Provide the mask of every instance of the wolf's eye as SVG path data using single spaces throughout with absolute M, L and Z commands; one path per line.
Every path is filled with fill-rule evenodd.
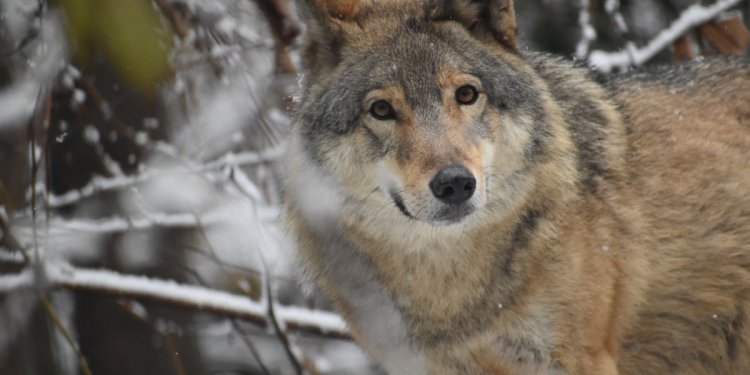
M 390 103 L 384 100 L 378 100 L 372 104 L 370 109 L 370 113 L 375 119 L 380 120 L 390 120 L 395 119 L 396 115 L 394 110 Z
M 465 85 L 460 87 L 456 90 L 456 99 L 459 104 L 464 105 L 470 105 L 475 103 L 478 98 L 478 93 L 477 89 L 473 86 L 469 85 Z

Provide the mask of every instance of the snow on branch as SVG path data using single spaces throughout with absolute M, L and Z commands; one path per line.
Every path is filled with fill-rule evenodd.
M 199 219 L 195 213 L 150 213 L 143 217 L 114 216 L 105 218 L 93 219 L 74 218 L 70 219 L 55 217 L 46 220 L 47 234 L 81 233 L 92 234 L 100 234 L 117 233 L 136 230 L 146 230 L 160 228 L 195 228 L 202 225 L 209 226 L 218 225 L 236 222 L 238 217 L 229 214 L 226 210 L 220 208 L 203 213 Z M 259 206 L 252 209 L 253 219 L 265 223 L 276 223 L 282 213 L 279 206 Z M 26 215 L 16 215 L 18 222 L 25 220 L 23 224 L 16 224 L 14 232 L 22 243 L 27 243 L 33 241 L 34 222 Z M 5 259 L 0 254 L 0 261 Z M 19 248 L 19 244 L 13 248 Z
M 211 225 L 231 222 L 237 219 L 230 216 L 222 210 L 208 211 L 199 222 L 194 213 L 175 213 L 171 214 L 161 213 L 151 213 L 146 217 L 141 218 L 119 217 L 114 217 L 102 219 L 49 219 L 49 227 L 57 231 L 64 231 L 94 233 L 107 233 L 122 232 L 130 230 L 142 230 L 154 228 L 194 228 L 200 225 Z M 258 220 L 270 223 L 275 222 L 280 214 L 280 208 L 271 206 L 253 208 Z
M 579 5 L 579 18 L 578 20 L 581 31 L 581 37 L 576 47 L 576 56 L 580 58 L 585 58 L 589 51 L 590 44 L 596 39 L 596 31 L 591 22 L 590 6 L 591 6 L 590 0 L 580 0 Z
M 720 0 L 709 6 L 704 6 L 696 4 L 683 11 L 679 18 L 672 23 L 669 27 L 658 34 L 644 46 L 640 48 L 630 47 L 625 50 L 616 52 L 608 52 L 597 50 L 591 52 L 588 59 L 589 64 L 600 71 L 609 72 L 616 68 L 624 69 L 631 66 L 643 64 L 692 28 L 709 21 L 728 9 L 740 3 L 743 0 Z
M 45 281 L 49 287 L 62 287 L 127 297 L 146 299 L 243 319 L 265 326 L 269 323 L 267 315 L 268 309 L 266 301 L 258 302 L 244 296 L 198 286 L 181 284 L 173 281 L 118 273 L 113 271 L 77 268 L 65 263 L 45 263 L 44 270 Z M 350 334 L 344 320 L 332 312 L 290 306 L 274 305 L 276 318 L 291 330 L 311 333 L 338 338 L 350 338 Z M 0 294 L 23 288 L 32 288 L 36 282 L 33 269 L 29 267 L 17 274 L 0 276 Z
M 130 176 L 117 176 L 109 178 L 94 177 L 89 184 L 77 190 L 71 191 L 61 195 L 51 195 L 48 199 L 49 207 L 56 208 L 72 204 L 100 193 L 106 191 L 130 187 L 154 178 L 162 177 L 170 173 L 202 173 L 220 169 L 229 166 L 235 166 L 250 165 L 277 160 L 284 154 L 284 145 L 282 144 L 261 152 L 229 153 L 207 164 L 193 167 L 182 167 L 166 170 L 149 170 L 138 175 Z M 36 193 L 44 192 L 45 188 L 41 184 L 36 187 Z

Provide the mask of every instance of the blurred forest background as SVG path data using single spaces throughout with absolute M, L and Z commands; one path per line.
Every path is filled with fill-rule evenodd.
M 290 0 L 0 0 L 0 374 L 366 374 L 378 372 L 349 338 L 345 325 L 301 278 L 278 219 L 285 134 L 292 123 L 302 26 Z M 750 0 L 524 0 L 516 1 L 521 39 L 529 49 L 548 51 L 590 63 L 598 70 L 620 72 L 636 65 L 662 63 L 723 53 L 747 54 Z

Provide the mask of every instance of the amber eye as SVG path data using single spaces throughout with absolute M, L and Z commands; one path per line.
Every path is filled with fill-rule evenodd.
M 460 87 L 456 90 L 456 99 L 459 104 L 464 105 L 470 105 L 475 103 L 478 98 L 478 93 L 477 89 L 473 86 L 469 85 L 465 85 Z
M 390 103 L 384 100 L 378 100 L 372 104 L 370 109 L 370 113 L 375 119 L 380 120 L 390 120 L 395 119 L 396 115 L 394 110 Z

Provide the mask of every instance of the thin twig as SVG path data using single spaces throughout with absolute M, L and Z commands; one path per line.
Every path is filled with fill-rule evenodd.
M 77 343 L 64 325 L 51 304 L 45 292 L 38 288 L 37 289 L 37 293 L 45 310 L 53 322 L 55 326 L 61 333 L 70 347 L 72 348 L 75 353 L 78 360 L 79 366 L 84 375 L 93 375 L 93 374 L 85 358 L 81 352 Z
M 81 371 L 86 375 L 93 375 L 85 358 L 80 351 L 78 344 L 64 325 L 51 304 L 44 288 L 46 285 L 46 277 L 41 261 L 36 227 L 37 209 L 36 195 L 32 193 L 31 204 L 31 209 L 34 257 L 35 261 L 32 263 L 31 270 L 34 276 L 31 280 L 35 291 L 40 299 L 47 314 L 52 321 L 57 330 L 62 334 L 68 344 L 76 355 Z M 31 187 L 36 186 L 36 182 L 39 166 L 35 151 L 36 149 L 36 129 L 38 126 L 39 112 L 35 109 L 34 114 L 29 122 L 27 131 L 29 151 L 31 162 Z M 38 107 L 40 102 L 43 103 L 43 110 L 41 114 L 42 128 L 45 132 L 48 128 L 51 110 L 51 89 L 43 86 L 40 90 L 37 102 Z M 24 249 L 17 244 L 19 250 L 25 253 Z M 27 262 L 29 258 L 26 254 Z
M 268 316 L 273 328 L 274 332 L 279 339 L 285 352 L 297 375 L 304 375 L 303 368 L 291 348 L 291 344 L 289 338 L 281 327 L 277 318 L 274 307 L 275 303 L 272 291 L 272 284 L 270 278 L 267 272 L 264 282 L 266 285 L 265 291 L 268 309 Z
M 159 332 L 162 337 L 163 342 L 165 343 L 165 347 L 167 351 L 170 355 L 171 360 L 177 374 L 180 375 L 186 375 L 186 371 L 184 365 L 179 357 L 179 352 L 177 351 L 177 347 L 172 336 L 165 332 Z

